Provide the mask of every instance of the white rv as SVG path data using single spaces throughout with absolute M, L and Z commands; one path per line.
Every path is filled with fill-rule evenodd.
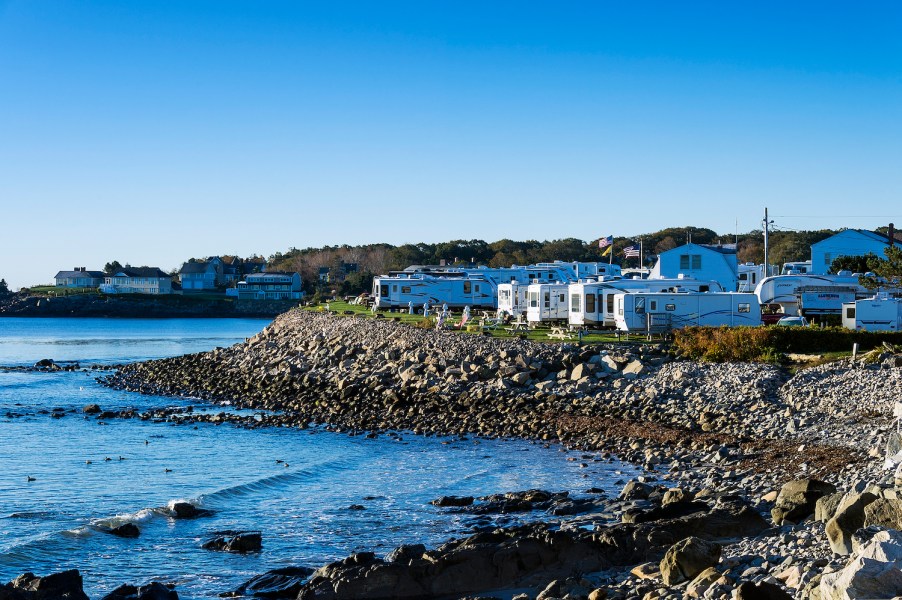
M 569 287 L 569 298 L 570 306 L 568 320 L 570 325 L 593 328 L 614 327 L 614 298 L 617 293 L 626 292 L 675 292 L 679 291 L 694 292 L 723 292 L 721 285 L 715 281 L 706 281 L 680 277 L 678 278 L 625 279 L 617 278 L 604 278 L 573 283 Z
M 902 326 L 902 299 L 893 297 L 886 293 L 880 292 L 873 297 L 845 303 L 842 310 L 842 325 L 849 329 L 871 331 L 900 331 Z
M 760 280 L 767 276 L 766 269 L 766 265 L 758 265 L 751 262 L 739 264 L 737 274 L 738 282 L 736 291 L 752 293 Z
M 498 305 L 497 310 L 499 315 L 505 314 L 517 319 L 521 315 L 526 313 L 527 309 L 527 295 L 528 285 L 514 282 L 498 284 Z
M 411 304 L 418 312 L 422 311 L 424 303 L 430 306 L 447 304 L 451 308 L 461 308 L 468 306 L 475 308 L 494 309 L 497 301 L 496 288 L 492 282 L 482 277 L 460 275 L 439 277 L 423 274 L 413 274 L 406 277 L 375 277 L 373 285 L 373 297 L 377 308 L 408 308 Z
M 618 330 L 632 332 L 660 332 L 694 325 L 713 326 L 756 326 L 761 324 L 761 312 L 756 296 L 750 293 L 655 293 L 638 292 L 615 294 L 615 322 Z
M 760 304 L 780 304 L 783 314 L 790 315 L 799 314 L 799 288 L 817 288 L 823 290 L 831 288 L 853 288 L 857 294 L 864 294 L 868 291 L 858 283 L 858 276 L 848 271 L 843 271 L 836 275 L 781 275 L 763 278 L 753 291 L 758 298 Z M 841 300 L 837 297 L 833 312 L 838 314 L 841 307 Z M 830 299 L 825 297 L 825 301 Z
M 568 320 L 568 283 L 556 283 L 532 284 L 528 286 L 527 296 L 528 300 L 527 311 L 527 322 L 536 323 Z
M 806 261 L 800 261 L 784 263 L 780 275 L 802 275 L 811 273 L 812 269 L 812 263 L 811 259 Z

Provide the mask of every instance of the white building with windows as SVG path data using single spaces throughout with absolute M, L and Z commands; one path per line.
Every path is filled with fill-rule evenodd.
M 890 243 L 890 239 L 885 235 L 866 230 L 846 229 L 811 246 L 811 274 L 830 274 L 833 261 L 840 256 L 865 256 L 871 252 L 881 258 L 885 257 L 884 252 Z
M 143 267 L 135 268 L 127 266 L 106 277 L 105 282 L 99 288 L 101 292 L 109 294 L 147 294 L 156 295 L 172 293 L 172 276 L 155 267 Z
M 300 300 L 303 296 L 301 277 L 297 272 L 292 273 L 284 272 L 266 272 L 247 275 L 245 280 L 237 284 L 238 296 L 239 300 Z
M 89 271 L 84 267 L 77 267 L 70 271 L 59 271 L 54 278 L 56 287 L 75 288 L 95 288 L 104 283 L 105 275 L 102 271 Z
M 656 264 L 648 277 L 653 278 L 676 278 L 682 276 L 699 280 L 710 280 L 717 281 L 724 290 L 736 290 L 738 285 L 738 264 L 735 245 L 705 245 L 690 243 L 660 253 Z

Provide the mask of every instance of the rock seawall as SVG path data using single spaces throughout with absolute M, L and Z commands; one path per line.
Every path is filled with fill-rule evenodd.
M 169 295 L 156 298 L 145 296 L 124 296 L 89 294 L 55 297 L 16 295 L 0 300 L 0 317 L 95 317 L 128 318 L 240 318 L 273 317 L 288 310 L 297 305 L 297 301 L 271 301 L 207 300 L 186 295 Z

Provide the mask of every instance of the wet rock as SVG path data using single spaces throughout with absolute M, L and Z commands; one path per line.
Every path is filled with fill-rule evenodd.
M 314 570 L 306 567 L 287 567 L 269 571 L 265 574 L 259 575 L 249 580 L 234 590 L 219 595 L 223 597 L 249 596 L 271 599 L 296 598 L 303 584 L 307 581 Z
M 721 554 L 721 545 L 715 542 L 708 541 L 695 537 L 689 537 L 673 545 L 666 553 L 659 566 L 661 573 L 662 579 L 666 585 L 673 585 L 684 581 L 691 580 L 710 567 L 714 567 L 719 562 Z
M 140 536 L 140 531 L 138 527 L 131 523 L 125 523 L 117 527 L 110 529 L 109 533 L 116 536 L 126 538 L 136 538 Z
M 395 563 L 408 564 L 412 561 L 421 559 L 426 550 L 424 544 L 410 544 L 400 546 L 395 549 L 385 557 L 385 562 L 390 563 Z
M 85 414 L 97 414 L 101 412 L 101 407 L 97 404 L 88 404 L 83 407 L 82 412 Z
M 191 519 L 209 516 L 213 514 L 212 510 L 198 508 L 197 506 L 187 502 L 176 502 L 171 505 L 169 512 L 170 517 L 178 519 Z
M 69 570 L 41 577 L 36 576 L 29 572 L 21 575 L 9 583 L 0 588 L 0 598 L 14 600 L 88 600 L 88 596 L 83 592 L 83 580 L 78 570 Z
M 625 486 L 620 493 L 619 498 L 622 500 L 632 500 L 647 499 L 655 489 L 655 487 L 645 483 L 634 480 L 630 480 Z
M 473 505 L 474 497 L 470 496 L 443 496 L 430 502 L 432 504 L 439 507 L 460 507 Z
M 262 535 L 258 532 L 245 532 L 228 531 L 218 533 L 216 537 L 206 542 L 202 545 L 202 549 L 239 553 L 244 553 L 260 551 L 262 548 Z
M 178 600 L 178 593 L 171 587 L 158 582 L 152 582 L 148 584 L 140 586 L 136 586 L 128 584 L 121 585 L 102 598 L 102 600 Z

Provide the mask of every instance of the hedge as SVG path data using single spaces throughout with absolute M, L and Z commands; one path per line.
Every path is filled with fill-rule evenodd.
M 780 355 L 788 353 L 817 353 L 851 351 L 853 343 L 858 343 L 860 352 L 878 347 L 884 342 L 902 345 L 902 332 L 879 332 L 857 331 L 836 327 L 829 328 L 761 326 L 757 327 L 689 327 L 674 331 L 674 348 L 682 355 L 691 359 L 719 362 L 736 361 L 776 361 Z

